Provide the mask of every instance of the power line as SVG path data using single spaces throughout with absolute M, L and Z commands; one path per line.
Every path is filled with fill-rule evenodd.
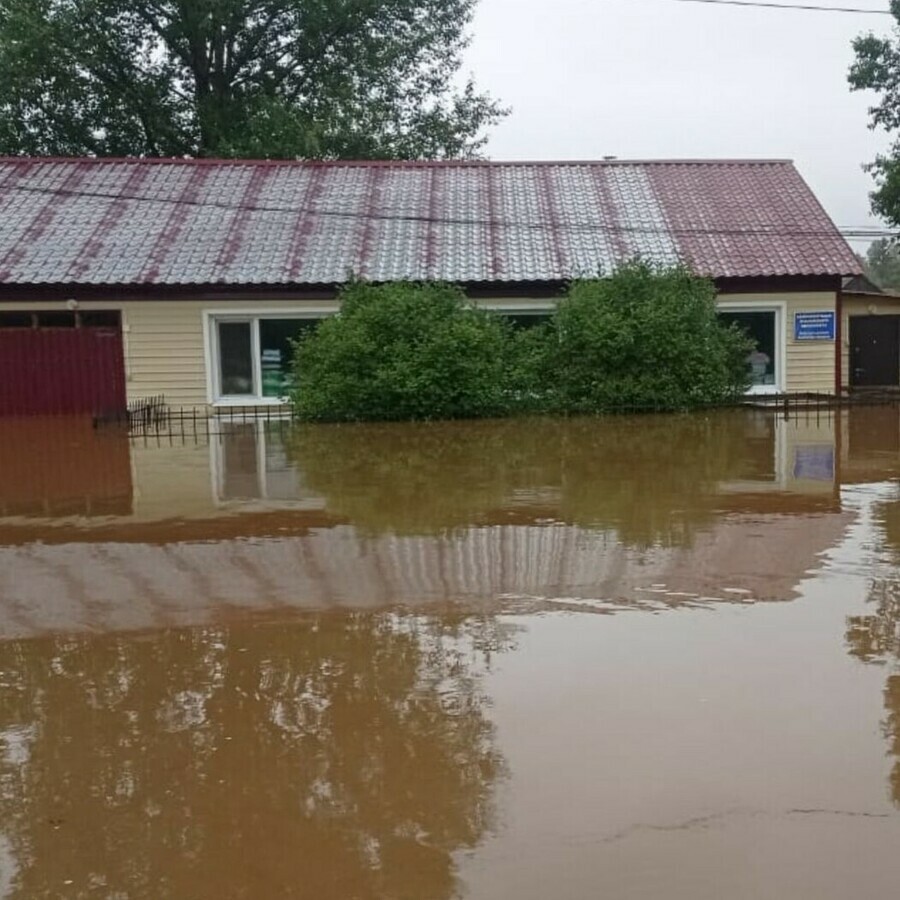
M 820 12 L 879 15 L 893 15 L 889 10 L 879 9 L 848 7 L 838 7 L 814 4 L 767 2 L 763 0 L 668 0 L 668 2 L 697 3 L 716 5 L 784 10 L 792 10 Z
M 445 218 L 407 214 L 391 214 L 330 209 L 321 207 L 279 206 L 252 204 L 233 204 L 217 201 L 187 199 L 183 197 L 150 197 L 146 195 L 20 185 L 0 185 L 0 196 L 6 191 L 10 191 L 60 197 L 159 204 L 172 207 L 187 206 L 199 209 L 216 209 L 225 212 L 252 213 L 273 213 L 296 217 L 300 215 L 319 216 L 361 222 L 376 221 L 430 225 L 465 226 L 478 226 L 552 232 L 661 235 L 759 237 L 834 237 L 837 232 L 848 239 L 898 238 L 900 232 L 873 226 L 835 227 L 828 229 L 783 229 L 767 227 L 753 228 L 685 228 L 594 223 L 532 222 L 503 219 L 468 218 L 461 217 Z

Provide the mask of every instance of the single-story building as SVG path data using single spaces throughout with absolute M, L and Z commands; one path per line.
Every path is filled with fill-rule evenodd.
M 338 309 L 337 288 L 352 276 L 374 281 L 437 280 L 458 283 L 477 303 L 519 318 L 549 313 L 568 280 L 604 272 L 636 257 L 663 264 L 683 263 L 716 281 L 721 314 L 744 325 L 759 343 L 753 362 L 754 392 L 835 391 L 847 384 L 841 309 L 842 280 L 859 273 L 858 261 L 791 162 L 784 161 L 421 162 L 323 162 L 0 158 L 0 414 L 71 411 L 102 412 L 159 394 L 172 406 L 280 404 L 291 336 Z

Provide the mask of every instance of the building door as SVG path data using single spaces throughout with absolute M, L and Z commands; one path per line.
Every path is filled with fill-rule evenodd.
M 849 320 L 850 355 L 850 386 L 900 386 L 900 316 L 851 316 Z
M 126 407 L 124 359 L 120 313 L 116 311 L 74 313 L 76 312 L 0 312 L 0 415 L 102 414 L 123 411 Z

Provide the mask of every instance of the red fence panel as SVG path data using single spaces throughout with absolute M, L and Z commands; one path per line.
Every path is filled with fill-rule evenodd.
M 126 407 L 126 398 L 122 333 L 120 329 L 109 327 L 90 328 L 0 329 L 0 415 L 95 414 L 123 411 Z

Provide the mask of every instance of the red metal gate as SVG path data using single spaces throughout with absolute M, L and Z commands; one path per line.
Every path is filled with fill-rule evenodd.
M 32 327 L 0 327 L 0 415 L 67 414 L 96 414 L 123 411 L 126 407 L 123 345 L 121 327 L 109 324 L 110 314 L 105 312 L 102 320 L 94 326 L 86 315 L 84 325 L 78 317 L 78 327 L 41 327 L 41 317 L 35 313 Z

